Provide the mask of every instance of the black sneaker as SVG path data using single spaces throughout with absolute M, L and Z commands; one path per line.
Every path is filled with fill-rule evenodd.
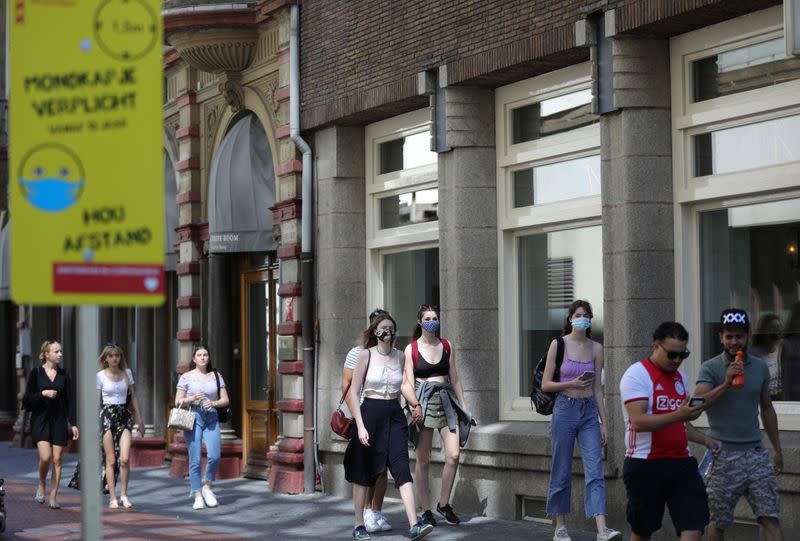
M 360 525 L 353 529 L 353 539 L 363 541 L 370 540 L 371 538 L 364 525 Z
M 409 529 L 409 536 L 412 541 L 415 541 L 421 539 L 427 535 L 433 530 L 433 525 L 420 521 Z
M 460 523 L 460 519 L 455 514 L 450 504 L 443 506 L 437 503 L 436 509 L 439 514 L 443 517 L 447 523 L 452 525 L 456 525 Z
M 429 524 L 434 527 L 438 524 L 437 523 L 431 510 L 427 510 L 422 513 L 422 517 L 420 522 L 425 524 Z

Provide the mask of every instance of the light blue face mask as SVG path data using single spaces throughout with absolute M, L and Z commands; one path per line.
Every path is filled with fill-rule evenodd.
M 438 320 L 428 320 L 420 323 L 420 326 L 425 330 L 431 333 L 435 333 L 439 328 L 440 324 Z
M 580 316 L 582 317 L 578 317 L 571 321 L 571 324 L 574 329 L 582 331 L 588 329 L 591 325 L 591 318 Z
M 76 182 L 69 181 L 59 178 L 54 177 L 52 178 L 43 178 L 34 180 L 30 179 L 22 179 L 22 184 L 24 188 L 27 200 L 34 206 L 44 211 L 51 212 L 57 212 L 65 210 L 73 205 L 79 197 L 83 183 L 83 179 Z

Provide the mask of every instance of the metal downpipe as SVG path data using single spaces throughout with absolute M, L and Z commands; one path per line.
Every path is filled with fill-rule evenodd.
M 304 493 L 309 494 L 315 492 L 316 469 L 314 448 L 315 444 L 315 433 L 314 416 L 316 398 L 314 377 L 315 373 L 313 323 L 314 308 L 312 227 L 314 214 L 313 209 L 312 156 L 311 148 L 299 134 L 300 102 L 300 73 L 299 56 L 300 6 L 294 3 L 291 7 L 290 45 L 290 138 L 302 154 L 301 260 L 302 311 L 303 375 L 304 457 Z

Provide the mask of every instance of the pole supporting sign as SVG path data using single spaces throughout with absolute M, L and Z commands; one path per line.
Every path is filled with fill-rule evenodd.
M 162 31 L 159 0 L 15 0 L 10 25 L 10 106 L 9 183 L 11 218 L 11 296 L 19 304 L 46 304 L 160 305 L 164 296 L 164 193 L 162 127 Z

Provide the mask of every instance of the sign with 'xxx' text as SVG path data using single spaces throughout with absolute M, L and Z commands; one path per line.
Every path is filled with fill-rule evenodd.
M 11 245 L 11 295 L 16 303 L 49 304 L 160 305 L 164 299 L 164 209 L 162 123 L 162 33 L 159 0 L 15 0 L 10 3 L 10 115 L 9 174 Z

